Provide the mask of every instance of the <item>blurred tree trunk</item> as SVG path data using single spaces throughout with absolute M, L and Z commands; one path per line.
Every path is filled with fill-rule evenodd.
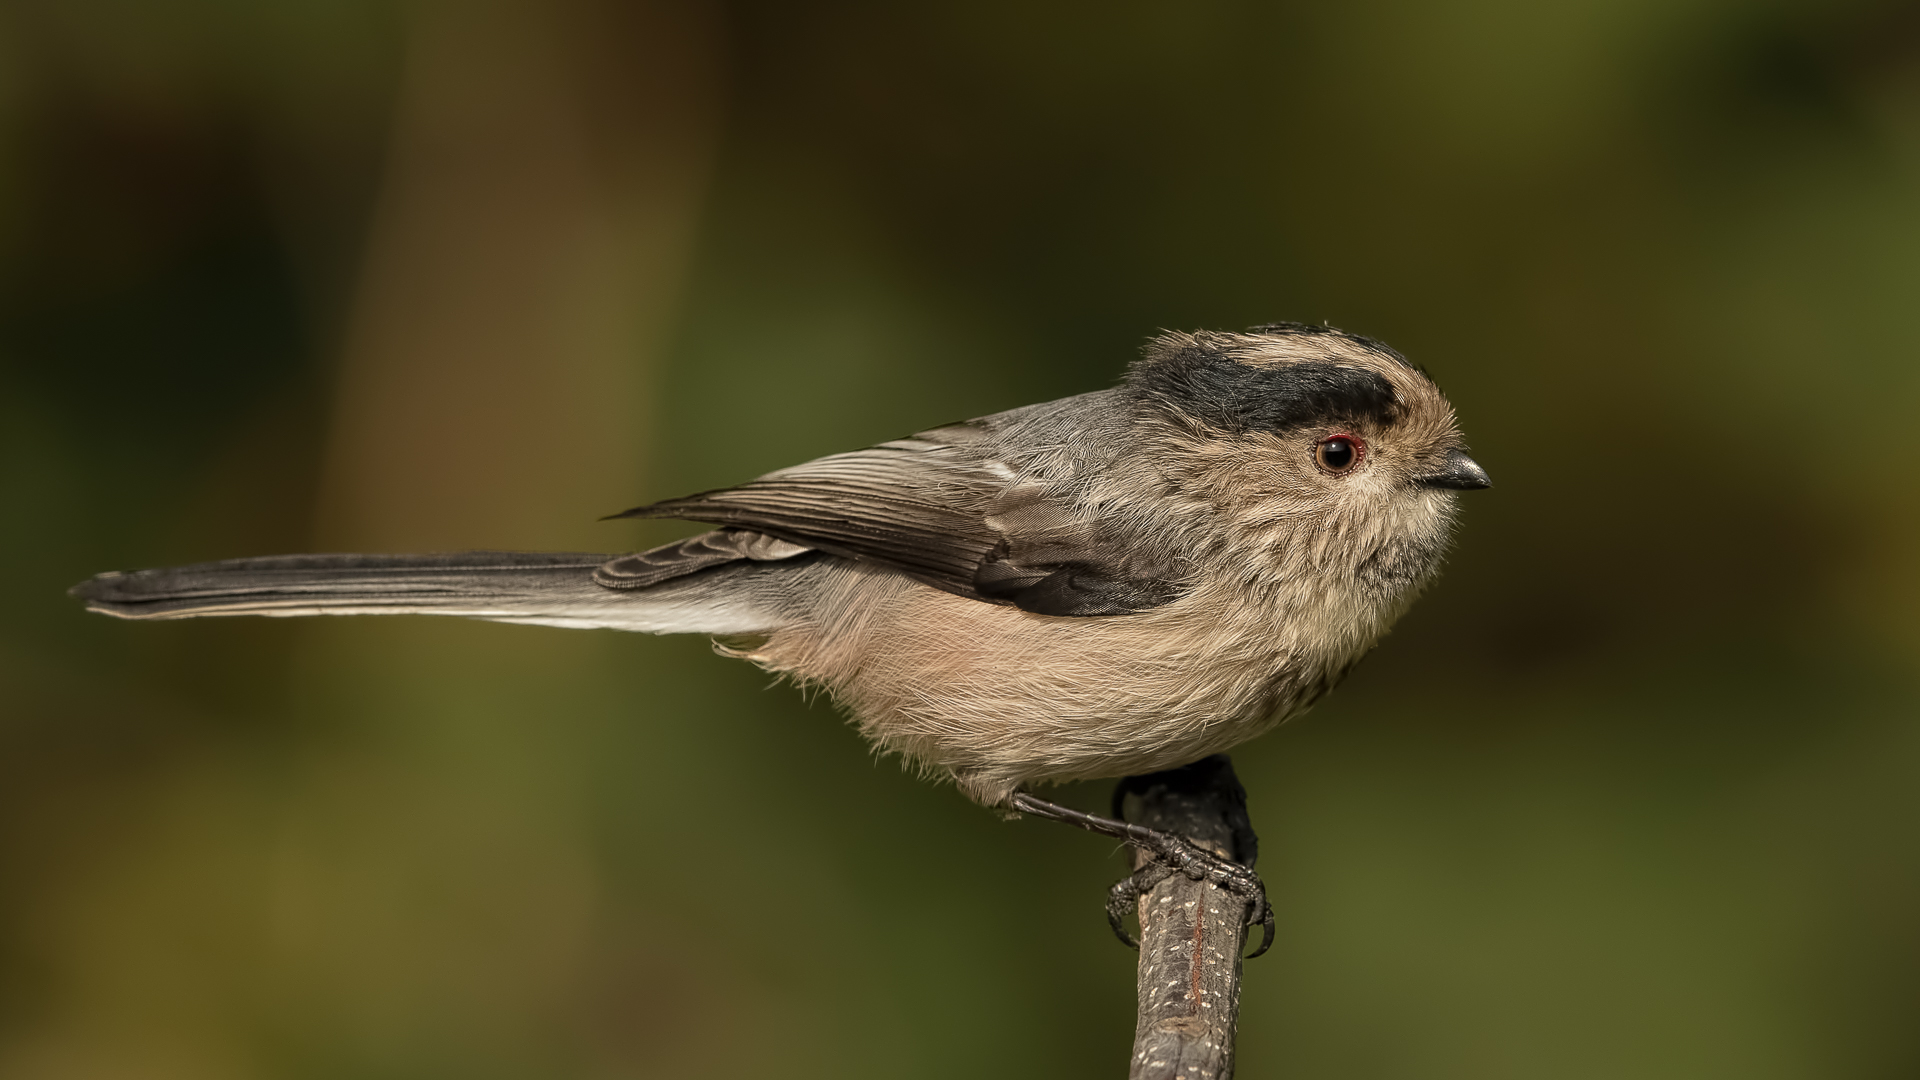
M 411 8 L 411 38 L 385 181 L 341 367 L 317 532 L 321 547 L 382 550 L 592 545 L 594 517 L 637 501 L 655 354 L 666 340 L 692 244 L 717 132 L 720 99 L 717 26 L 706 7 L 691 4 L 422 0 Z
M 424 0 L 410 8 L 410 39 L 387 165 L 338 377 L 314 541 L 318 550 L 607 549 L 627 534 L 596 518 L 640 501 L 654 377 L 677 310 L 719 130 L 719 34 L 707 8 L 669 3 Z M 331 730 L 351 733 L 308 756 L 289 798 L 279 860 L 286 869 L 277 941 L 343 1042 L 392 1041 L 391 1017 L 450 1016 L 456 1035 L 419 1053 L 454 1056 L 453 1071 L 551 1058 L 553 1039 L 593 976 L 602 886 L 589 797 L 618 668 L 613 638 L 436 620 L 321 620 L 304 632 L 302 701 L 316 701 Z

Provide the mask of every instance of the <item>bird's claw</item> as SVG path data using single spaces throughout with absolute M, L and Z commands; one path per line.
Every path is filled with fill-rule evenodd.
M 1138 949 L 1139 943 L 1126 929 L 1125 921 L 1128 913 L 1134 910 L 1139 900 L 1173 872 L 1171 867 L 1156 860 L 1147 864 L 1129 876 L 1118 881 L 1110 888 L 1106 909 L 1111 928 L 1120 941 L 1129 948 Z
M 1130 948 L 1138 948 L 1138 942 L 1126 930 L 1125 917 L 1138 901 L 1176 871 L 1195 881 L 1211 883 L 1249 902 L 1247 926 L 1257 922 L 1263 927 L 1263 942 L 1247 959 L 1259 957 L 1269 950 L 1275 938 L 1275 916 L 1261 879 L 1250 868 L 1217 855 L 1175 834 L 1143 829 L 1129 840 L 1151 857 L 1145 865 L 1111 887 L 1106 908 L 1109 922 L 1117 937 Z

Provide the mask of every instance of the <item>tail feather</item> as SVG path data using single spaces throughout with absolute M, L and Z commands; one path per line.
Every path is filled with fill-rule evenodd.
M 361 614 L 434 614 L 577 628 L 603 627 L 647 632 L 748 633 L 770 628 L 770 616 L 751 601 L 750 590 L 727 588 L 723 570 L 687 578 L 653 589 L 618 591 L 595 584 L 592 574 L 614 556 L 553 553 L 468 552 L 424 555 L 299 555 L 245 558 L 171 568 L 101 574 L 69 590 L 93 611 L 127 619 L 171 619 L 226 615 L 299 616 Z

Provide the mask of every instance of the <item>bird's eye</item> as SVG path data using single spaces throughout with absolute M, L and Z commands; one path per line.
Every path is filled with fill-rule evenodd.
M 1324 471 L 1334 474 L 1342 474 L 1350 471 L 1361 461 L 1365 452 L 1365 445 L 1363 441 L 1351 435 L 1334 435 L 1318 441 L 1315 448 L 1315 461 Z

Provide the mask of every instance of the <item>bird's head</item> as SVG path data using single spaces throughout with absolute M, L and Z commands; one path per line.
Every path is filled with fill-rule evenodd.
M 1379 342 L 1324 327 L 1284 323 L 1256 327 L 1246 333 L 1165 333 L 1154 339 L 1126 379 L 1138 420 L 1164 440 L 1167 478 L 1175 492 L 1206 507 L 1236 544 L 1280 552 L 1297 568 L 1325 571 L 1344 565 L 1362 580 L 1397 593 L 1426 579 L 1447 542 L 1458 492 L 1491 486 L 1486 472 L 1468 455 L 1448 401 L 1425 373 Z

